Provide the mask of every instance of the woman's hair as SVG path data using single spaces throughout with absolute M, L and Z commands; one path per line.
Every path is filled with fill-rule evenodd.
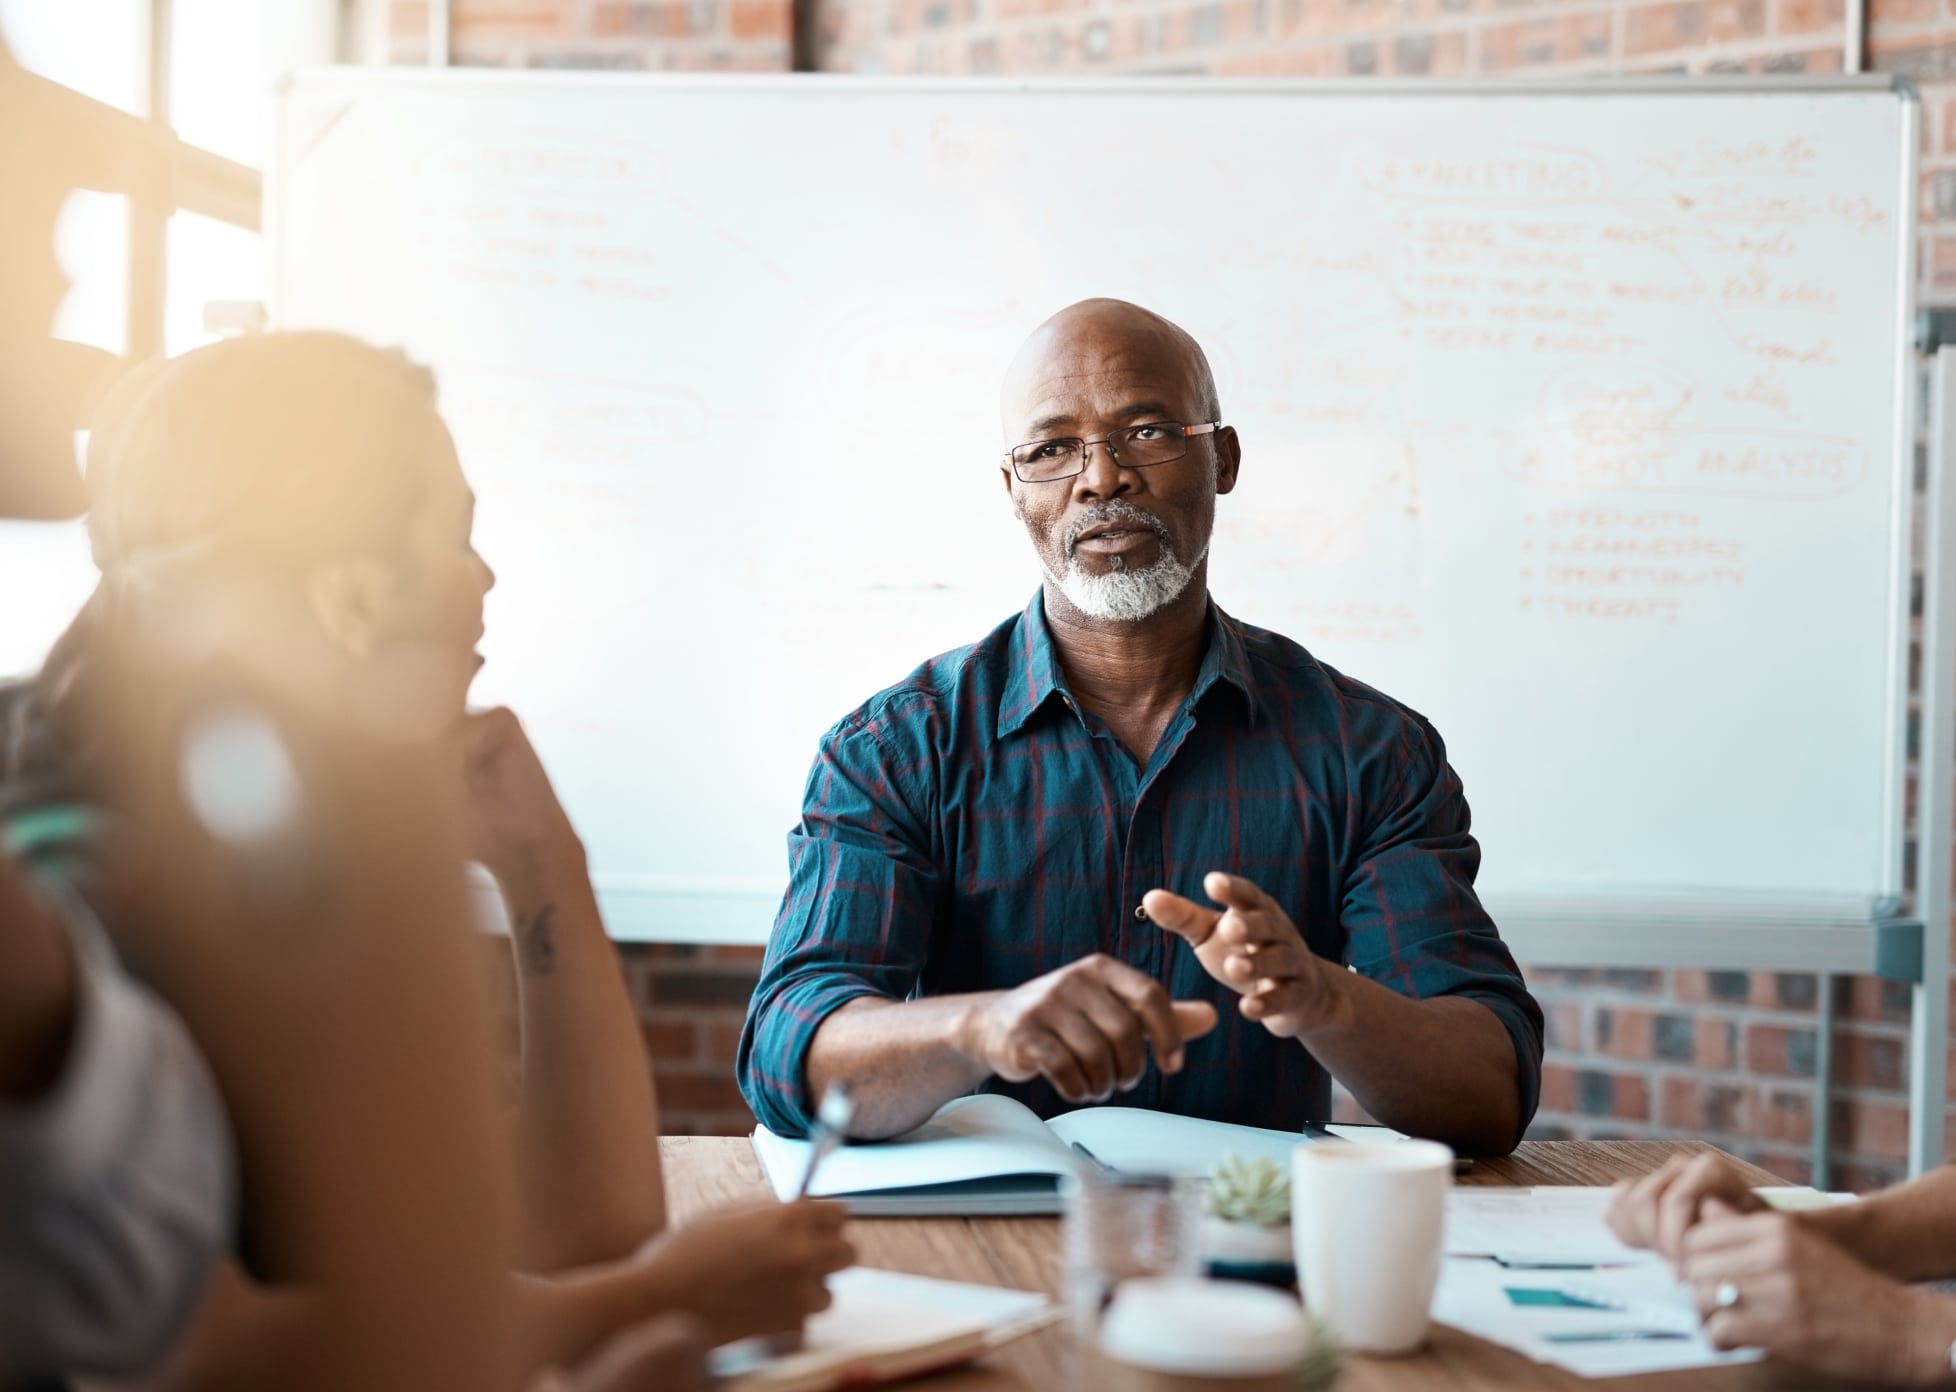
M 300 585 L 317 566 L 355 557 L 404 557 L 409 529 L 431 483 L 430 463 L 449 445 L 436 410 L 433 374 L 405 357 L 332 332 L 293 332 L 232 339 L 142 366 L 110 392 L 94 422 L 87 453 L 88 532 L 100 579 L 93 594 L 53 649 L 41 672 L 0 702 L 0 775 L 11 793 L 26 784 L 69 783 L 89 741 L 72 706 L 111 627 L 169 606 L 180 582 L 236 579 Z

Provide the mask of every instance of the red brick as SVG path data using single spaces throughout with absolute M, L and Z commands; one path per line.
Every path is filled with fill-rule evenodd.
M 1900 1160 L 1887 1164 L 1865 1161 L 1836 1161 L 1832 1168 L 1830 1186 L 1833 1190 L 1866 1195 L 1894 1186 L 1906 1177 L 1906 1163 Z
M 1619 1074 L 1616 1081 L 1614 1103 L 1611 1114 L 1614 1119 L 1630 1121 L 1648 1122 L 1651 1114 L 1651 1100 L 1648 1080 L 1640 1074 Z
M 1841 28 L 1844 23 L 1844 0 L 1780 0 L 1777 29 L 1779 34 L 1801 34 Z
M 1893 25 L 1916 25 L 1932 20 L 1936 17 L 1936 0 L 1868 0 L 1867 19 L 1871 29 Z
M 1832 1136 L 1835 1149 L 1841 1152 L 1878 1160 L 1906 1161 L 1908 1149 L 1908 1113 L 1905 1105 L 1860 1098 L 1835 1098 L 1832 1108 Z
M 1468 61 L 1468 47 L 1466 35 L 1458 31 L 1452 31 L 1436 36 L 1431 63 L 1426 75 L 1438 77 L 1460 75 L 1467 71 Z
M 1764 1093 L 1755 1111 L 1754 1134 L 1763 1139 L 1796 1146 L 1812 1144 L 1812 1099 L 1809 1093 L 1776 1089 Z
M 1887 982 L 1875 977 L 1859 976 L 1846 979 L 1838 1000 L 1840 1015 L 1842 1019 L 1907 1023 L 1911 1014 L 1912 991 L 1906 983 Z M 1956 112 L 1956 102 L 1949 109 Z
M 1629 56 L 1671 51 L 1680 47 L 1679 16 L 1680 4 L 1661 4 L 1632 9 L 1627 15 L 1625 33 L 1625 54 Z
M 1654 1055 L 1653 1035 L 1655 1018 L 1651 1011 L 1599 1004 L 1594 1013 L 1594 1046 L 1597 1052 L 1615 1057 L 1649 1061 Z
M 454 40 L 515 38 L 578 37 L 576 0 L 452 0 L 450 14 L 450 34 Z
M 717 1072 L 710 1075 L 659 1072 L 657 1076 L 657 1085 L 662 1109 L 670 1113 L 737 1113 L 745 1108 L 745 1104 L 731 1075 Z
M 1813 1182 L 1812 1157 L 1792 1155 L 1776 1152 L 1760 1152 L 1749 1157 L 1750 1161 L 1771 1173 L 1789 1185 L 1808 1186 Z
M 705 1058 L 711 1063 L 724 1067 L 731 1073 L 736 1060 L 743 1022 L 739 1015 L 723 1020 L 713 1020 L 708 1023 L 705 1034 Z
M 691 1020 L 645 1021 L 641 1027 L 648 1054 L 653 1060 L 661 1062 L 691 1062 L 698 1059 L 700 1031 Z
M 1583 1013 L 1581 1005 L 1574 1001 L 1544 1001 L 1547 1047 L 1558 1052 L 1581 1052 L 1585 1046 L 1583 1032 Z
M 1847 1087 L 1898 1092 L 1906 1088 L 1905 1040 L 1895 1037 L 1843 1033 L 1836 1036 L 1834 1069 L 1837 1082 Z
M 389 10 L 389 29 L 392 36 L 419 37 L 427 34 L 430 21 L 430 6 L 427 0 L 393 0 Z
M 1736 1152 L 1740 1158 L 1767 1170 L 1788 1184 L 1803 1185 L 1811 1183 L 1811 1159 L 1809 1154 L 1795 1151 L 1785 1151 L 1762 1148 L 1743 1148 Z
M 650 1001 L 659 1007 L 674 1005 L 744 1009 L 756 984 L 758 973 L 752 971 L 702 968 L 666 968 L 650 973 Z
M 1489 27 L 1482 32 L 1480 64 L 1483 71 L 1500 71 L 1596 59 L 1611 55 L 1613 44 L 1613 20 L 1609 13 L 1537 17 Z
M 1219 75 L 1327 76 L 1343 74 L 1343 59 L 1341 50 L 1328 48 L 1303 48 L 1268 52 L 1233 55 L 1217 61 L 1211 70 Z
M 1750 1072 L 1778 1076 L 1812 1076 L 1815 1064 L 1815 1036 L 1811 1029 L 1791 1029 L 1777 1025 L 1753 1024 L 1746 1029 L 1746 1067 Z
M 1695 1060 L 1700 1067 L 1718 1070 L 1731 1070 L 1735 1065 L 1737 1027 L 1733 1022 L 1714 1018 L 1699 1018 L 1694 1024 Z
M 1487 13 L 1502 7 L 1497 0 L 1400 0 L 1397 17 L 1402 25 L 1414 25 L 1429 21 L 1456 21 Z
M 1571 1113 L 1576 1110 L 1576 1070 L 1566 1066 L 1551 1063 L 1543 1065 L 1541 1081 L 1540 1110 L 1548 1112 Z
M 1703 1133 L 1702 1086 L 1698 1079 L 1669 1075 L 1661 1079 L 1660 1085 L 1658 1125 L 1670 1130 L 1699 1134 Z
M 1923 239 L 1923 257 L 1927 263 L 1924 279 L 1928 288 L 1941 294 L 1956 290 L 1956 238 L 1941 232 Z M 1956 995 L 1956 987 L 1952 987 L 1951 995 Z
M 1765 0 L 1674 0 L 1670 2 L 1642 6 L 1628 10 L 1625 35 L 1626 56 L 1699 49 L 1763 35 L 1765 27 Z

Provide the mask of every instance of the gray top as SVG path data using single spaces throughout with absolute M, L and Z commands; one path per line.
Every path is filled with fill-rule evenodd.
M 75 1036 L 62 1073 L 50 1093 L 25 1107 L 0 1108 L 0 1380 L 61 1374 L 130 1375 L 153 1369 L 172 1348 L 198 1303 L 214 1262 L 231 1243 L 237 1168 L 228 1121 L 210 1073 L 178 1017 L 123 971 L 90 912 L 67 890 L 52 885 L 49 896 L 70 929 L 82 970 Z

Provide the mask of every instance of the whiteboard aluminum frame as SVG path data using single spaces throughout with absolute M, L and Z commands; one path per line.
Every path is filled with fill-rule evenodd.
M 1956 442 L 1956 348 L 1944 347 L 1932 359 L 1928 459 L 1923 518 L 1923 606 L 1921 636 L 1920 759 L 1917 786 L 1917 912 L 1923 923 L 1919 980 L 1914 989 L 1911 1014 L 1909 1086 L 1909 1172 L 1918 1176 L 1944 1159 L 1952 885 L 1952 836 L 1956 834 L 1956 563 L 1949 550 L 1956 537 Z
M 1902 104 L 1895 341 L 1894 456 L 1890 461 L 1892 496 L 1886 800 L 1894 815 L 1882 830 L 1886 881 L 1894 890 L 1870 903 L 1821 905 L 1739 897 L 1680 900 L 1602 896 L 1578 906 L 1565 899 L 1491 898 L 1490 905 L 1521 958 L 1559 966 L 1681 965 L 1812 971 L 1872 971 L 1918 979 L 1915 1088 L 1943 1074 L 1939 1040 L 1947 1003 L 1930 1008 L 1929 996 L 1941 1001 L 1947 974 L 1949 808 L 1923 793 L 1922 892 L 1916 920 L 1897 919 L 1906 833 L 1902 816 L 1906 783 L 1915 370 L 1912 358 L 1919 105 L 1912 83 L 1895 76 L 1671 77 L 1530 81 L 1161 77 L 876 78 L 801 74 L 754 76 L 335 68 L 296 73 L 279 83 L 279 154 L 286 150 L 287 95 L 321 80 L 345 89 L 426 85 L 651 89 L 716 95 L 805 93 L 866 99 L 902 92 L 1065 95 L 1199 94 L 1206 98 L 1271 95 L 1389 98 L 1471 97 L 1477 100 L 1646 95 L 1737 98 L 1773 94 L 1850 95 L 1893 93 Z M 715 885 L 657 876 L 605 879 L 598 887 L 612 935 L 623 941 L 760 943 L 768 936 L 779 891 L 750 883 Z M 1925 595 L 1923 729 L 1956 742 L 1956 696 L 1945 679 L 1956 660 L 1956 631 L 1931 638 L 1926 613 L 1948 628 L 1946 598 Z M 265 224 L 274 259 L 270 306 L 274 323 L 282 316 L 283 158 L 274 160 L 267 180 Z M 1919 1166 L 1941 1151 L 1940 1083 L 1931 1097 L 1916 1099 L 1911 1160 Z M 1944 552 L 1952 532 L 1933 519 L 1925 530 L 1924 565 L 1945 589 L 1952 580 Z M 1894 947 L 1913 928 L 1923 942 L 1912 963 L 1897 963 Z M 1956 438 L 1937 437 L 1944 459 L 1956 460 Z M 1944 826 L 1937 846 L 1930 823 L 1932 807 Z M 1940 429 L 1956 430 L 1938 396 Z

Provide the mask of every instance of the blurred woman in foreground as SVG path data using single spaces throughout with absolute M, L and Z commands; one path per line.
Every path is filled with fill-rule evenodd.
M 90 442 L 90 537 L 102 584 L 10 715 L 17 782 L 81 804 L 112 798 L 99 711 L 156 689 L 198 690 L 203 674 L 230 671 L 273 704 L 316 712 L 358 747 L 396 751 L 392 780 L 422 817 L 386 819 L 417 852 L 375 847 L 375 868 L 391 861 L 461 896 L 464 854 L 491 870 L 509 909 L 523 1044 L 512 1148 L 520 1196 L 516 1266 L 558 1280 L 514 1285 L 523 1362 L 571 1363 L 615 1332 L 662 1311 L 690 1311 L 710 1342 L 793 1328 L 827 1301 L 822 1278 L 850 1260 L 835 1206 L 762 1204 L 724 1213 L 666 1237 L 653 1086 L 624 979 L 599 917 L 580 842 L 514 715 L 465 709 L 492 575 L 470 543 L 473 500 L 436 407 L 433 377 L 403 358 L 336 335 L 309 332 L 224 342 L 145 369 L 117 390 Z M 247 1185 L 242 1265 L 220 1275 L 177 1370 L 196 1385 L 262 1381 L 322 1317 L 308 1245 L 258 1214 L 278 1196 Z M 285 905 L 343 913 L 372 889 L 364 860 L 322 862 L 313 821 L 282 806 L 279 774 L 251 764 L 268 746 L 252 712 L 202 701 L 219 805 L 242 788 L 234 833 L 252 860 L 266 919 L 255 930 L 279 941 Z M 218 989 L 123 934 L 125 953 L 198 1032 L 198 1003 Z M 78 846 L 76 883 L 115 933 L 136 914 L 113 880 L 89 873 L 100 860 Z M 361 983 L 364 1014 L 396 1031 L 416 1007 L 395 982 Z M 432 953 L 461 951 L 460 914 L 450 901 L 417 932 Z M 118 659 L 129 634 L 141 634 L 141 664 Z M 365 1165 L 399 1164 L 392 1144 Z M 485 1173 L 509 1161 L 481 1155 Z M 304 933 L 288 949 L 303 961 Z

